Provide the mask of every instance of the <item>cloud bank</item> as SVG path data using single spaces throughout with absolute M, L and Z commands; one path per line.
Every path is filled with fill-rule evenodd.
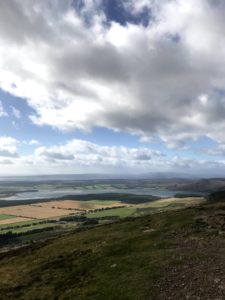
M 21 142 L 11 137 L 0 137 L 0 175 L 18 175 L 18 169 L 21 175 L 26 174 L 66 174 L 89 173 L 105 173 L 126 174 L 131 173 L 135 175 L 152 172 L 175 172 L 190 175 L 194 174 L 198 176 L 204 176 L 210 172 L 210 176 L 222 176 L 225 165 L 225 160 L 209 160 L 180 157 L 178 156 L 169 157 L 164 155 L 158 151 L 153 151 L 146 147 L 133 147 L 133 148 L 122 146 L 105 146 L 78 139 L 73 139 L 65 143 L 49 146 L 38 146 L 37 142 L 31 154 L 24 154 L 20 153 Z M 32 140 L 30 141 L 24 141 L 23 143 L 35 145 Z

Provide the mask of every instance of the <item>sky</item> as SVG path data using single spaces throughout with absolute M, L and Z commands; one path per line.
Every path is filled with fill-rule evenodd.
M 72 174 L 89 173 L 138 174 L 160 172 L 171 172 L 208 177 L 225 176 L 225 0 L 219 0 L 31 0 L 2 0 L 0 4 L 0 175 Z

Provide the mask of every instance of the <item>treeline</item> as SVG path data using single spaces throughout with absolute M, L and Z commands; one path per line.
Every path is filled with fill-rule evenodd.
M 82 217 L 81 215 L 79 216 L 73 215 L 75 216 L 66 216 L 59 219 L 60 222 L 79 222 L 83 224 L 84 225 L 91 225 L 98 224 L 98 221 L 103 220 L 109 219 L 112 220 L 120 219 L 120 217 L 118 216 L 106 216 L 94 218 L 88 218 L 85 216 L 83 215 Z
M 203 197 L 205 195 L 201 194 L 189 193 L 183 194 L 185 193 L 176 193 L 174 196 L 174 198 L 182 198 L 195 197 L 195 198 L 199 197 Z
M 46 227 L 44 228 L 38 228 L 30 230 L 24 232 L 20 232 L 18 233 L 9 231 L 9 232 L 4 233 L 0 234 L 0 244 L 2 245 L 7 244 L 11 242 L 15 239 L 20 237 L 23 236 L 34 234 L 40 233 L 48 231 L 53 231 L 54 229 L 54 227 Z
M 61 217 L 59 220 L 59 222 L 83 222 L 87 220 L 87 217 L 82 215 L 71 215 L 73 216 L 69 216 Z
M 148 202 L 161 199 L 161 197 L 149 195 L 139 195 L 135 194 L 119 193 L 104 193 L 100 194 L 96 194 L 76 195 L 67 195 L 62 197 L 56 200 L 81 200 L 85 201 L 94 200 L 111 201 L 111 200 L 115 201 L 119 201 L 123 203 L 132 204 L 136 204 Z
M 116 209 L 123 208 L 127 207 L 124 205 L 118 205 L 120 206 L 107 207 L 103 207 L 95 209 L 91 209 L 86 212 L 88 213 L 102 212 L 101 211 Z

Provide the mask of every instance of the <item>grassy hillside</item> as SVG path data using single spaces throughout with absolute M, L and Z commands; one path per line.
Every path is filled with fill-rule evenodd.
M 225 292 L 225 236 L 223 220 L 225 215 L 225 207 L 222 203 L 175 211 L 170 211 L 133 219 L 132 218 L 121 220 L 115 223 L 82 230 L 51 240 L 9 252 L 0 256 L 0 299 L 53 299 L 104 300 L 125 299 L 129 300 L 160 299 L 222 299 Z

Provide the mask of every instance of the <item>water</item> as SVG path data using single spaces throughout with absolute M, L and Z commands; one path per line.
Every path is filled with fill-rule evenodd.
M 56 189 L 58 190 L 50 189 L 38 189 L 37 191 L 29 192 L 20 192 L 15 194 L 15 195 L 8 197 L 4 197 L 5 200 L 25 200 L 36 199 L 55 198 L 59 198 L 68 195 L 82 195 L 91 194 L 114 193 L 125 193 L 141 195 L 149 195 L 167 198 L 168 197 L 173 197 L 175 193 L 176 195 L 177 193 L 186 194 L 190 194 L 191 192 L 190 191 L 186 192 L 182 191 L 173 191 L 161 188 L 144 188 L 122 189 L 115 188 L 101 189 L 65 189 L 61 188 L 63 189 Z

